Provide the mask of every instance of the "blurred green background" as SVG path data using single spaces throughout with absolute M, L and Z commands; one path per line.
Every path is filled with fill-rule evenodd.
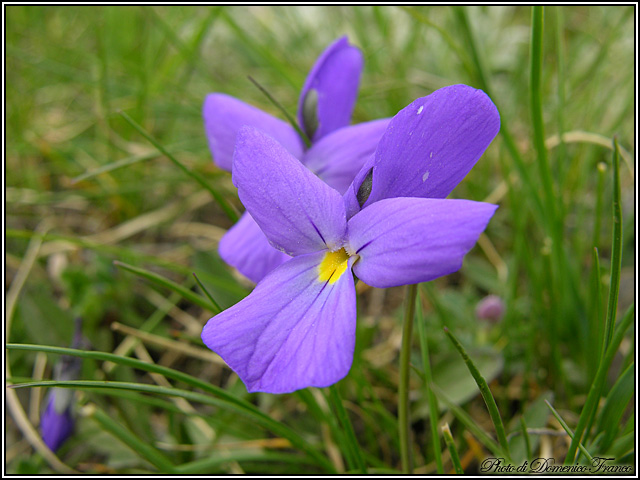
M 247 77 L 255 78 L 293 115 L 302 84 L 317 55 L 334 39 L 344 34 L 364 52 L 365 66 L 353 123 L 391 116 L 412 101 L 448 84 L 465 83 L 487 91 L 501 112 L 502 132 L 452 196 L 500 204 L 499 211 L 459 272 L 420 287 L 422 329 L 413 331 L 411 411 L 416 473 L 435 473 L 420 339 L 428 344 L 442 417 L 451 426 L 465 471 L 473 474 L 491 449 L 493 428 L 476 384 L 441 329 L 445 324 L 456 334 L 489 382 L 509 434 L 518 431 L 523 414 L 529 427 L 547 430 L 531 436 L 535 455 L 563 458 L 569 443 L 542 400 L 550 400 L 573 429 L 600 363 L 612 259 L 612 138 L 616 135 L 621 148 L 622 262 L 618 311 L 623 314 L 634 299 L 634 157 L 634 7 L 550 7 L 545 9 L 540 92 L 548 170 L 536 152 L 531 97 L 531 8 L 519 7 L 458 7 L 326 6 L 320 7 L 8 6 L 6 12 L 6 237 L 7 342 L 69 346 L 75 317 L 81 316 L 91 349 L 131 356 L 188 373 L 249 401 L 277 421 L 290 426 L 326 455 L 336 472 L 350 469 L 343 442 L 324 393 L 316 389 L 290 395 L 247 394 L 242 383 L 203 348 L 199 330 L 213 312 L 168 286 L 119 267 L 114 260 L 155 273 L 201 296 L 193 271 L 223 309 L 242 299 L 252 288 L 217 257 L 217 242 L 232 223 L 207 191 L 173 164 L 118 113 L 125 112 L 188 169 L 199 174 L 240 213 L 243 209 L 228 174 L 213 165 L 202 124 L 201 107 L 206 93 L 223 91 L 278 116 L 278 112 Z M 218 459 L 189 473 L 324 473 L 324 466 L 310 462 L 279 435 L 224 407 L 144 400 L 163 396 L 112 396 L 96 389 L 77 391 L 77 432 L 57 453 L 66 466 L 85 473 L 143 473 L 161 469 L 96 420 L 95 407 L 167 457 L 173 466 Z M 396 414 L 403 289 L 378 290 L 359 284 L 356 356 L 349 376 L 338 385 L 369 472 L 396 472 L 399 466 Z M 625 401 L 607 411 L 617 420 L 609 426 L 600 410 L 586 447 L 623 459 L 633 454 L 634 418 L 627 405 L 635 386 L 623 373 L 636 357 L 632 332 L 627 332 L 609 374 L 602 402 L 614 384 Z M 49 473 L 59 468 L 33 451 L 12 408 L 8 410 L 6 466 L 9 473 Z M 10 350 L 7 357 L 13 379 L 49 379 L 57 356 Z M 81 379 L 153 383 L 162 381 L 139 370 L 85 360 Z M 480 322 L 475 315 L 476 304 L 489 293 L 502 297 L 507 314 L 497 323 Z M 44 388 L 17 390 L 24 417 L 37 428 Z M 525 457 L 522 437 L 514 433 L 512 455 Z M 593 247 L 598 247 L 599 271 L 595 267 Z M 446 472 L 452 468 L 443 442 Z

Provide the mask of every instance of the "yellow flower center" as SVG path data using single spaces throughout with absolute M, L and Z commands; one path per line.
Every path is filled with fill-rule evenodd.
M 331 284 L 335 283 L 342 275 L 347 270 L 349 255 L 343 248 L 334 252 L 327 252 L 319 267 L 318 279 L 323 282 L 327 281 Z

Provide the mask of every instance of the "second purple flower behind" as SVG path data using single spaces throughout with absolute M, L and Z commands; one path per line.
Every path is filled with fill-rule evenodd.
M 306 149 L 303 141 L 291 125 L 235 98 L 219 93 L 209 94 L 204 102 L 203 113 L 206 133 L 215 163 L 222 169 L 231 170 L 233 154 L 238 131 L 245 125 L 255 127 L 274 138 L 294 157 L 329 185 L 342 193 L 347 189 L 356 174 L 373 152 L 389 121 L 385 119 L 349 126 L 351 116 L 357 96 L 360 76 L 363 66 L 363 57 L 359 49 L 349 44 L 345 36 L 332 43 L 319 57 L 308 75 L 300 94 L 297 115 L 299 124 L 311 140 L 311 147 Z M 268 273 L 289 259 L 288 255 L 271 247 L 268 240 L 254 221 L 249 212 L 245 212 L 237 224 L 232 227 L 220 242 L 219 251 L 221 258 L 251 280 L 257 283 Z

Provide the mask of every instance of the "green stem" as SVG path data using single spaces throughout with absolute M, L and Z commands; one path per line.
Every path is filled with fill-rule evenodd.
M 432 442 L 437 471 L 438 474 L 444 474 L 444 470 L 443 465 L 440 447 L 440 439 L 438 431 L 438 425 L 439 413 L 437 400 L 432 388 L 432 374 L 430 365 L 428 345 L 425 322 L 422 316 L 422 311 L 419 299 L 417 299 L 416 312 L 416 319 L 418 330 L 418 335 L 420 342 L 422 354 L 425 384 L 427 391 L 427 396 L 429 407 L 429 416 Z
M 402 469 L 405 474 L 412 474 L 412 468 L 410 428 L 409 407 L 409 380 L 412 331 L 417 293 L 417 285 L 408 285 L 403 328 L 403 332 L 401 349 L 400 354 L 400 376 L 399 383 L 398 416 Z

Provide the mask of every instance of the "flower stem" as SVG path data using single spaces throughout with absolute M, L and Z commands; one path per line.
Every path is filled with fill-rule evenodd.
M 409 410 L 409 373 L 411 344 L 413 323 L 417 293 L 417 285 L 408 285 L 403 328 L 403 332 L 401 349 L 400 354 L 400 371 L 398 409 L 398 416 L 402 469 L 405 474 L 412 474 L 412 469 Z

